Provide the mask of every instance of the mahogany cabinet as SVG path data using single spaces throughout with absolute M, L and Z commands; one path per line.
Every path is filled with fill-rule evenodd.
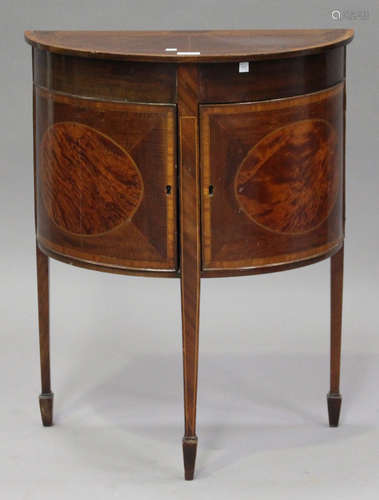
M 24 38 L 32 45 L 33 71 L 35 204 L 39 319 L 42 389 L 40 403 L 43 425 L 52 425 L 53 395 L 50 382 L 49 323 L 49 257 L 83 267 L 116 273 L 161 277 L 175 277 L 181 279 L 185 430 L 183 440 L 185 479 L 193 479 L 197 446 L 196 409 L 199 324 L 200 278 L 245 275 L 284 270 L 331 258 L 331 316 L 330 389 L 327 397 L 330 426 L 338 426 L 341 398 L 339 389 L 341 337 L 344 226 L 345 222 L 345 172 L 346 46 L 353 38 L 353 30 L 318 30 L 146 31 L 27 31 Z

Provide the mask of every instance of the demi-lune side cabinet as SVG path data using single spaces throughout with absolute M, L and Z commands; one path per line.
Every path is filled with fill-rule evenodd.
M 43 425 L 50 426 L 53 421 L 53 398 L 50 376 L 49 316 L 49 257 L 81 267 L 114 273 L 180 279 L 181 285 L 185 431 L 183 441 L 185 479 L 193 479 L 197 446 L 196 423 L 200 285 L 200 278 L 252 275 L 291 269 L 331 258 L 331 315 L 330 386 L 327 398 L 330 426 L 338 426 L 341 402 L 340 377 L 343 262 L 345 216 L 345 172 L 346 46 L 353 38 L 353 30 L 340 29 L 311 30 L 153 31 L 26 31 L 25 38 L 32 47 L 33 73 L 34 175 L 39 327 L 42 391 L 39 399 Z

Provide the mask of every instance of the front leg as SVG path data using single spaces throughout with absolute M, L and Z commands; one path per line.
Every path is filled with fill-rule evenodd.
M 199 301 L 200 281 L 194 276 L 190 277 L 182 277 L 181 284 L 182 308 L 182 331 L 183 353 L 184 393 L 185 427 L 185 432 L 182 443 L 185 473 L 185 480 L 193 480 L 197 448 L 196 421 L 197 387 L 198 369 L 199 315 Z
M 197 65 L 183 64 L 178 66 L 178 100 L 180 149 L 179 153 L 180 163 L 180 233 L 181 255 L 181 291 L 184 387 L 185 431 L 182 444 L 186 480 L 193 480 L 197 447 L 196 424 L 196 411 L 198 360 L 200 281 L 200 208 L 199 163 L 198 97 L 196 93 L 199 86 L 199 77 Z

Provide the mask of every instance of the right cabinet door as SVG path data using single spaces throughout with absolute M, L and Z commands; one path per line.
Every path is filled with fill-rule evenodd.
M 342 242 L 344 230 L 344 82 L 325 90 L 295 97 L 269 100 L 250 103 L 200 105 L 200 143 L 202 207 L 202 269 L 237 269 L 262 267 L 299 261 L 326 254 Z

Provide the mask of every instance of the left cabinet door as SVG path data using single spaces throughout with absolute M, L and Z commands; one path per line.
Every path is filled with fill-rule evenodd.
M 126 269 L 153 270 L 177 270 L 176 183 L 176 106 L 172 104 L 139 104 L 89 99 L 60 94 L 36 87 L 34 91 L 35 121 L 35 154 L 37 237 L 39 244 L 51 252 L 85 262 Z

